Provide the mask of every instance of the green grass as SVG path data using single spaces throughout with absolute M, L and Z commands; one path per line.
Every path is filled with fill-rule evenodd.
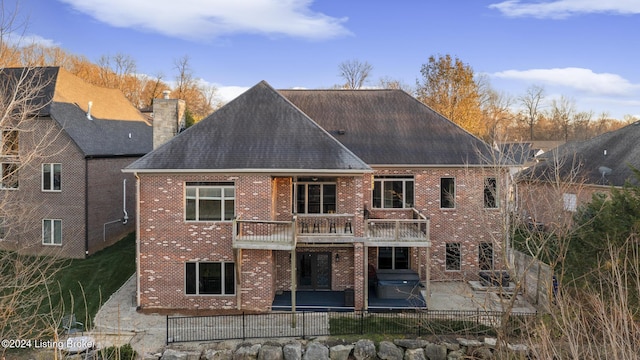
M 447 334 L 493 334 L 496 332 L 490 327 L 470 321 L 435 319 L 391 317 L 367 317 L 361 318 L 350 316 L 336 316 L 330 318 L 330 327 L 331 335 L 348 335 L 353 334 L 370 335 L 383 334 L 387 335 L 396 334 L 412 335 Z
M 91 328 L 91 323 L 100 306 L 135 273 L 135 233 L 131 233 L 120 241 L 109 247 L 96 253 L 85 259 L 75 259 L 66 261 L 63 267 L 55 275 L 54 295 L 50 296 L 54 310 L 64 308 L 64 314 L 74 313 L 79 321 L 84 323 L 87 328 Z

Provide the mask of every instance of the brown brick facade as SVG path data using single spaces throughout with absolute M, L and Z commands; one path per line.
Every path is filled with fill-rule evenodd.
M 79 149 L 64 131 L 50 118 L 40 118 L 32 131 L 21 132 L 20 149 L 19 190 L 0 190 L 3 206 L 10 215 L 7 220 L 7 235 L 2 242 L 9 248 L 16 248 L 25 253 L 32 254 L 46 254 L 72 258 L 85 258 L 86 239 L 88 239 L 88 255 L 114 243 L 125 235 L 135 230 L 135 178 L 130 174 L 124 174 L 120 171 L 136 158 L 106 158 L 86 159 Z M 42 241 L 42 219 L 61 220 L 62 245 L 44 245 Z M 48 191 L 42 189 L 42 164 L 60 164 L 61 170 L 60 190 Z M 127 208 L 130 220 L 126 225 L 122 225 L 123 211 L 123 186 L 121 181 L 128 178 L 127 191 Z M 116 223 L 104 225 L 115 220 L 120 220 Z
M 269 311 L 275 292 L 291 290 L 290 250 L 232 250 L 232 222 L 185 222 L 184 186 L 186 182 L 232 182 L 235 187 L 235 216 L 245 220 L 273 220 L 288 221 L 292 219 L 292 192 L 294 181 L 292 177 L 273 177 L 266 174 L 219 175 L 209 174 L 152 174 L 140 173 L 140 229 L 139 234 L 140 306 L 144 308 L 189 309 L 236 309 Z M 474 278 L 478 271 L 478 248 L 483 241 L 493 243 L 495 268 L 503 267 L 501 221 L 504 203 L 501 199 L 499 209 L 484 209 L 484 178 L 488 176 L 482 169 L 443 168 L 409 169 L 377 170 L 376 174 L 401 174 L 415 177 L 415 208 L 430 218 L 431 254 L 427 259 L 428 250 L 424 247 L 410 249 L 410 267 L 420 273 L 421 279 L 426 280 L 428 267 L 430 263 L 430 281 Z M 371 217 L 398 218 L 412 218 L 412 210 L 372 208 L 372 185 L 373 175 L 337 178 L 337 213 L 353 214 L 354 237 L 352 243 L 327 245 L 298 243 L 297 252 L 329 252 L 331 257 L 331 290 L 339 291 L 349 288 L 355 289 L 355 308 L 364 307 L 365 255 L 369 264 L 377 266 L 377 247 L 364 247 L 364 209 L 368 209 Z M 238 277 L 235 295 L 220 295 L 198 296 L 185 294 L 185 262 L 235 262 Z M 452 209 L 440 209 L 440 177 L 454 177 L 456 181 L 456 207 Z M 459 271 L 445 271 L 445 245 L 448 241 L 460 243 L 462 251 L 462 265 Z M 498 192 L 499 196 L 506 196 L 505 182 L 501 180 Z

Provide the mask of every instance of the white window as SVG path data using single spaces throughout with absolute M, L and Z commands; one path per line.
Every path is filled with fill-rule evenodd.
M 494 177 L 485 178 L 484 185 L 484 208 L 498 208 L 497 193 L 497 179 Z
M 373 199 L 373 208 L 412 208 L 414 205 L 414 179 L 403 176 L 376 176 L 374 180 Z
M 2 156 L 17 156 L 19 153 L 19 134 L 17 130 L 3 130 L 2 133 L 1 146 L 2 144 Z
M 323 214 L 336 212 L 336 189 L 337 187 L 335 178 L 298 178 L 296 193 L 296 209 L 299 214 Z
M 445 209 L 452 209 L 456 207 L 455 200 L 455 178 L 449 177 L 444 177 L 440 179 L 440 208 Z
M 45 245 L 61 245 L 62 239 L 62 233 L 61 224 L 62 220 L 58 219 L 43 219 L 42 228 L 42 243 Z
M 211 262 L 187 262 L 185 268 L 185 293 L 189 295 L 235 295 L 235 263 Z
M 0 240 L 4 240 L 5 239 L 7 230 L 6 229 L 6 218 L 2 217 L 0 217 Z
M 409 269 L 409 247 L 380 247 L 378 250 L 378 269 Z
M 577 208 L 577 198 L 576 194 L 567 193 L 563 193 L 563 202 L 564 210 L 567 211 L 575 212 Z
M 5 189 L 18 189 L 18 173 L 19 165 L 15 163 L 2 163 L 1 168 L 2 176 L 0 184 L 0 188 Z
M 235 191 L 233 183 L 197 182 L 186 182 L 185 217 L 187 221 L 232 221 L 235 215 Z
M 461 270 L 461 243 L 446 243 L 445 264 L 445 269 L 449 271 L 457 271 Z
M 61 191 L 61 164 L 42 164 L 42 191 Z

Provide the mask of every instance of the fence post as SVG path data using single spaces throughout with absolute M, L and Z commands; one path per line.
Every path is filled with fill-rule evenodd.
M 303 311 L 302 314 L 302 338 L 305 339 L 306 337 L 306 328 L 305 330 L 306 322 L 306 318 L 305 311 Z M 295 312 L 294 315 L 295 317 Z
M 246 327 L 245 320 L 245 312 L 242 312 L 242 332 L 243 340 L 246 340 L 246 336 L 245 331 Z
M 363 317 L 364 313 L 363 311 L 360 311 L 360 333 L 361 335 L 364 334 L 364 320 L 363 322 L 364 315 Z
M 169 343 L 169 315 L 167 315 L 166 318 L 166 345 L 170 344 Z

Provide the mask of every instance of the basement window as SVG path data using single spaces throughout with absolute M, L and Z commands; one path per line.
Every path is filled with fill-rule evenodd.
M 189 295 L 235 295 L 235 264 L 230 262 L 187 262 L 185 268 L 185 293 Z
M 446 271 L 457 271 L 461 270 L 461 243 L 446 243 L 445 266 Z

